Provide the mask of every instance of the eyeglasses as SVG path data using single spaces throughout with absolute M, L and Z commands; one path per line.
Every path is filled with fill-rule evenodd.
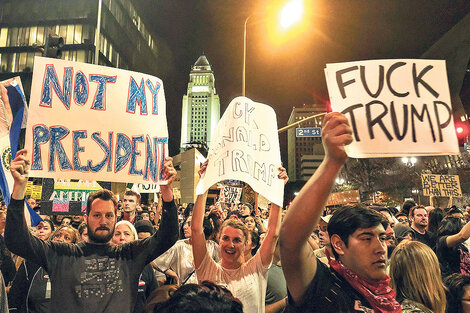
M 398 218 L 398 220 L 400 223 L 407 222 L 408 222 L 408 219 L 406 218 Z

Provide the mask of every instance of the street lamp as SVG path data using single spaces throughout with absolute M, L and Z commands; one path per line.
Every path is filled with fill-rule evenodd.
M 279 17 L 279 22 L 282 29 L 286 30 L 301 20 L 303 13 L 303 0 L 289 0 L 283 7 L 280 12 Z M 246 65 L 247 29 L 247 25 L 248 21 L 251 17 L 251 15 L 245 19 L 244 26 L 243 56 L 242 84 L 242 96 L 245 96 L 245 85 L 246 69 Z
M 416 164 L 417 160 L 416 157 L 412 157 L 408 158 L 409 157 L 404 157 L 401 159 L 403 163 L 407 166 L 411 168 L 412 167 Z

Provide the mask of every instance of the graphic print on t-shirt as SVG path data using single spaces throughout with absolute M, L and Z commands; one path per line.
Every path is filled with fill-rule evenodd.
M 79 298 L 84 298 L 97 297 L 102 298 L 106 295 L 123 291 L 123 285 L 119 267 L 115 265 L 117 260 L 106 257 L 99 257 L 85 260 L 85 269 L 80 276 L 80 285 L 76 286 L 75 290 Z

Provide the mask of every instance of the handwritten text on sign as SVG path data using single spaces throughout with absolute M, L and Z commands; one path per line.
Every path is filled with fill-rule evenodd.
M 459 153 L 452 115 L 452 109 L 445 65 L 445 61 L 433 60 L 406 60 L 377 60 L 331 64 L 327 64 L 325 71 L 332 109 L 346 115 L 353 130 L 354 141 L 347 149 L 348 155 L 354 157 L 370 157 L 412 155 L 451 154 Z
M 160 182 L 164 158 L 167 153 L 168 135 L 166 117 L 166 108 L 162 81 L 155 77 L 139 73 L 88 64 L 36 57 L 34 67 L 30 106 L 26 136 L 26 146 L 32 154 L 31 176 L 91 180 L 96 180 L 98 174 L 99 180 L 142 183 Z
M 238 97 L 232 100 L 218 124 L 212 139 L 208 155 L 209 163 L 205 175 L 200 181 L 196 190 L 197 194 L 202 194 L 212 185 L 222 180 L 234 179 L 246 182 L 257 192 L 263 195 L 272 202 L 282 206 L 284 186 L 283 181 L 277 178 L 279 168 L 281 164 L 276 116 L 274 110 L 269 106 L 255 102 L 245 97 Z
M 227 186 L 225 186 L 220 189 L 220 193 L 219 200 L 220 202 L 231 203 L 239 203 L 242 191 L 242 188 L 233 187 Z
M 457 197 L 461 197 L 462 195 L 460 186 L 459 175 L 448 175 L 426 174 L 421 175 L 422 180 L 423 194 L 426 196 Z

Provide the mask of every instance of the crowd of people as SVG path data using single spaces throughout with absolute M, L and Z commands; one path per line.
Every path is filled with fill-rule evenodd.
M 283 208 L 273 203 L 262 209 L 252 203 L 226 204 L 218 202 L 207 205 L 207 194 L 198 195 L 194 204 L 179 207 L 174 202 L 171 184 L 176 174 L 171 158 L 165 158 L 163 177 L 168 183 L 161 186 L 161 196 L 157 203 L 143 204 L 138 193 L 128 189 L 120 201 L 110 190 L 101 190 L 89 196 L 85 216 L 42 216 L 43 221 L 34 227 L 27 227 L 24 215 L 25 190 L 30 162 L 27 150 L 20 150 L 10 165 L 15 182 L 9 207 L 0 211 L 0 312 L 326 312 L 470 312 L 470 208 L 443 208 L 425 207 L 406 200 L 399 209 L 378 205 L 349 204 L 337 207 L 324 207 L 337 176 L 347 159 L 344 147 L 352 141 L 351 129 L 344 115 L 332 112 L 325 117 L 322 135 L 326 155 L 321 165 L 288 207 Z M 280 166 L 277 178 L 287 182 L 288 178 L 285 169 Z M 40 212 L 40 204 L 28 198 L 28 203 Z M 204 175 L 209 160 L 201 165 L 200 176 Z

